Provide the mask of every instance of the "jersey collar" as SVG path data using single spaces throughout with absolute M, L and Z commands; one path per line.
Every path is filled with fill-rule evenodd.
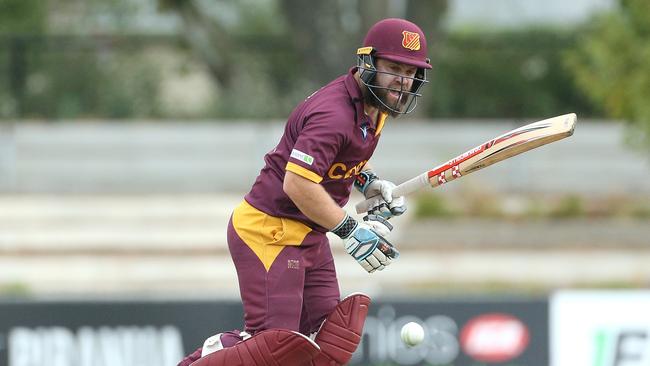
M 345 81 L 345 85 L 350 96 L 351 101 L 355 107 L 356 113 L 356 125 L 362 125 L 365 119 L 368 118 L 365 113 L 362 93 L 359 85 L 354 76 L 357 70 L 357 67 L 352 67 L 346 76 Z M 371 123 L 372 128 L 375 130 L 374 135 L 378 136 L 383 128 L 388 114 L 380 111 L 378 115 L 378 120 Z
M 357 82 L 354 77 L 354 75 L 357 71 L 357 67 L 352 67 L 349 71 L 345 78 L 345 85 L 351 101 L 355 108 L 356 114 L 356 124 L 359 125 L 364 122 L 365 116 L 363 98 L 361 90 Z

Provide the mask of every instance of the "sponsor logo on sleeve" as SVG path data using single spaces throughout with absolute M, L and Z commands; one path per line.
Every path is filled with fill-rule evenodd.
M 299 160 L 311 166 L 315 159 L 311 156 L 296 149 L 293 149 L 290 155 L 292 159 L 293 158 Z

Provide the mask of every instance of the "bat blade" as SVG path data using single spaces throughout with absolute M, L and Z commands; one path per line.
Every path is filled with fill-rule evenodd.
M 575 113 L 571 113 L 535 122 L 515 129 L 488 141 L 456 157 L 441 165 L 419 175 L 397 186 L 392 193 L 394 197 L 407 195 L 427 186 L 436 187 L 496 163 L 527 151 L 562 139 L 570 136 L 574 133 L 577 117 Z M 373 197 L 356 204 L 356 213 L 362 213 L 368 211 L 378 199 Z

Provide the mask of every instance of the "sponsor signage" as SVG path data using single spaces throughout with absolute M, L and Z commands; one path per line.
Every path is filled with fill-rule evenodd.
M 594 366 L 650 366 L 650 291 L 560 291 L 551 297 L 550 314 L 552 366 L 571 366 L 575 365 Z
M 366 324 L 362 341 L 350 364 L 355 365 L 426 365 L 467 366 L 488 365 L 547 366 L 549 361 L 548 340 L 548 308 L 546 300 L 534 301 L 499 300 L 495 301 L 444 301 L 419 302 L 395 301 L 373 302 Z M 425 332 L 425 339 L 421 345 L 411 348 L 405 346 L 400 339 L 400 331 L 402 326 L 412 320 L 423 325 Z
M 74 330 L 62 326 L 12 327 L 7 336 L 8 364 L 14 366 L 50 365 L 54 366 L 75 365 L 83 366 L 106 365 L 175 365 L 183 353 L 181 335 L 179 329 L 170 325 L 160 327 L 146 326 L 102 326 L 96 327 L 84 326 Z
M 460 341 L 463 351 L 472 358 L 479 361 L 493 363 L 505 362 L 515 359 L 525 351 L 529 343 L 530 337 L 530 333 L 526 324 L 518 318 L 509 314 L 497 313 L 490 313 L 477 316 L 469 320 L 461 332 L 460 337 Z
M 181 358 L 201 345 L 206 338 L 221 331 L 241 329 L 243 316 L 240 303 L 235 301 L 134 301 L 78 302 L 37 301 L 33 302 L 0 302 L 0 366 L 175 366 Z M 425 365 L 468 366 L 487 365 L 548 366 L 548 302 L 541 300 L 474 300 L 468 301 L 429 300 L 415 301 L 373 300 L 362 341 L 350 364 L 355 365 Z M 400 339 L 400 328 L 411 320 L 422 324 L 425 330 L 425 341 L 417 347 L 407 348 Z
M 220 330 L 241 327 L 242 311 L 239 302 L 221 302 L 201 301 L 187 302 L 151 301 L 145 302 L 133 301 L 79 302 L 65 301 L 9 301 L 0 303 L 0 366 L 175 366 L 185 354 L 201 345 L 206 338 Z

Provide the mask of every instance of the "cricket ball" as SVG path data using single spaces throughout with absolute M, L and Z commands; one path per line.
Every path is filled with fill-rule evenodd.
M 424 331 L 423 327 L 419 324 L 415 322 L 409 322 L 402 327 L 401 332 L 401 339 L 407 346 L 411 347 L 415 346 L 419 344 L 423 341 L 424 337 Z

